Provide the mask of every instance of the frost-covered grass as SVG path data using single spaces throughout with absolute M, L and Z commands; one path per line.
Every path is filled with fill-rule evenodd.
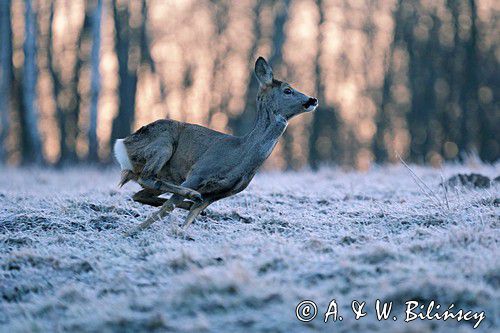
M 171 217 L 134 237 L 124 237 L 123 232 L 138 224 L 156 209 L 133 202 L 130 197 L 139 187 L 133 183 L 117 190 L 119 170 L 75 169 L 65 171 L 0 169 L 0 332 L 54 331 L 129 332 L 153 331 L 214 332 L 375 332 L 465 332 L 472 331 L 472 324 L 450 320 L 403 322 L 403 302 L 414 299 L 427 303 L 434 299 L 446 309 L 451 302 L 458 308 L 485 311 L 486 318 L 476 331 L 494 332 L 500 321 L 499 185 L 480 190 L 462 188 L 445 193 L 440 181 L 458 172 L 477 172 L 495 178 L 499 173 L 499 166 L 450 166 L 440 170 L 412 166 L 413 171 L 428 187 L 421 190 L 405 166 L 375 168 L 367 173 L 325 169 L 317 173 L 259 173 L 246 191 L 210 206 L 206 216 L 199 217 L 185 234 L 178 226 L 186 215 L 185 211 L 176 211 Z M 302 299 L 315 300 L 320 311 L 318 317 L 307 325 L 294 317 L 295 307 Z M 377 321 L 374 314 L 374 299 L 393 300 L 398 321 Z M 343 321 L 324 323 L 321 317 L 333 297 L 338 302 Z M 354 300 L 367 301 L 367 317 L 355 321 L 349 305 Z

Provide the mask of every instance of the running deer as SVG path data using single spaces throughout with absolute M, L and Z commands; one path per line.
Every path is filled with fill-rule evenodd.
M 162 206 L 159 210 L 136 228 L 133 233 L 149 226 L 156 221 L 162 219 L 176 208 L 184 209 L 189 211 L 184 224 L 186 229 L 199 214 L 213 202 L 240 192 L 246 188 L 259 168 L 271 153 L 287 126 L 288 120 L 299 114 L 315 110 L 318 105 L 317 99 L 308 96 L 292 88 L 289 84 L 274 79 L 272 69 L 263 57 L 259 57 L 255 64 L 255 73 L 260 86 L 257 96 L 257 112 L 254 126 L 249 133 L 241 137 L 221 133 L 202 126 L 170 120 L 158 120 L 141 128 L 126 138 L 117 140 L 114 146 L 114 152 L 122 170 L 121 187 L 130 180 L 137 182 L 143 189 L 134 195 L 133 201 L 153 206 Z M 158 196 L 165 193 L 173 193 L 168 200 Z

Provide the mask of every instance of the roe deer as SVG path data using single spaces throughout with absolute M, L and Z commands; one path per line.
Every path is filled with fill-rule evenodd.
M 218 200 L 235 194 L 245 189 L 254 176 L 257 170 L 268 157 L 286 128 L 289 119 L 301 113 L 315 110 L 318 105 L 317 99 L 308 96 L 292 88 L 289 84 L 274 79 L 272 69 L 263 57 L 259 57 L 255 64 L 255 73 L 260 85 L 257 97 L 257 113 L 253 128 L 246 136 L 238 137 L 218 132 L 201 126 L 169 120 L 158 120 L 141 128 L 126 138 L 117 140 L 114 146 L 115 157 L 121 165 L 122 173 L 121 186 L 130 180 L 135 181 L 144 188 L 133 196 L 134 201 L 162 208 L 140 225 L 135 231 L 143 229 L 165 216 L 177 207 L 189 210 L 185 223 L 186 229 L 208 205 Z M 168 200 L 157 196 L 167 192 L 173 194 Z

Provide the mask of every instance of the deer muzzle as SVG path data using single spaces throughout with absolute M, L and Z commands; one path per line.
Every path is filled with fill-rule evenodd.
M 310 97 L 307 101 L 307 102 L 303 104 L 303 108 L 304 107 L 306 112 L 313 111 L 318 105 L 318 100 L 315 98 Z

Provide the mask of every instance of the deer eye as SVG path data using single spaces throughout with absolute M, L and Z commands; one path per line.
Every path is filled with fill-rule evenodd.
M 287 94 L 291 94 L 292 92 L 293 91 L 289 88 L 285 88 L 287 89 L 284 89 L 284 93 Z

